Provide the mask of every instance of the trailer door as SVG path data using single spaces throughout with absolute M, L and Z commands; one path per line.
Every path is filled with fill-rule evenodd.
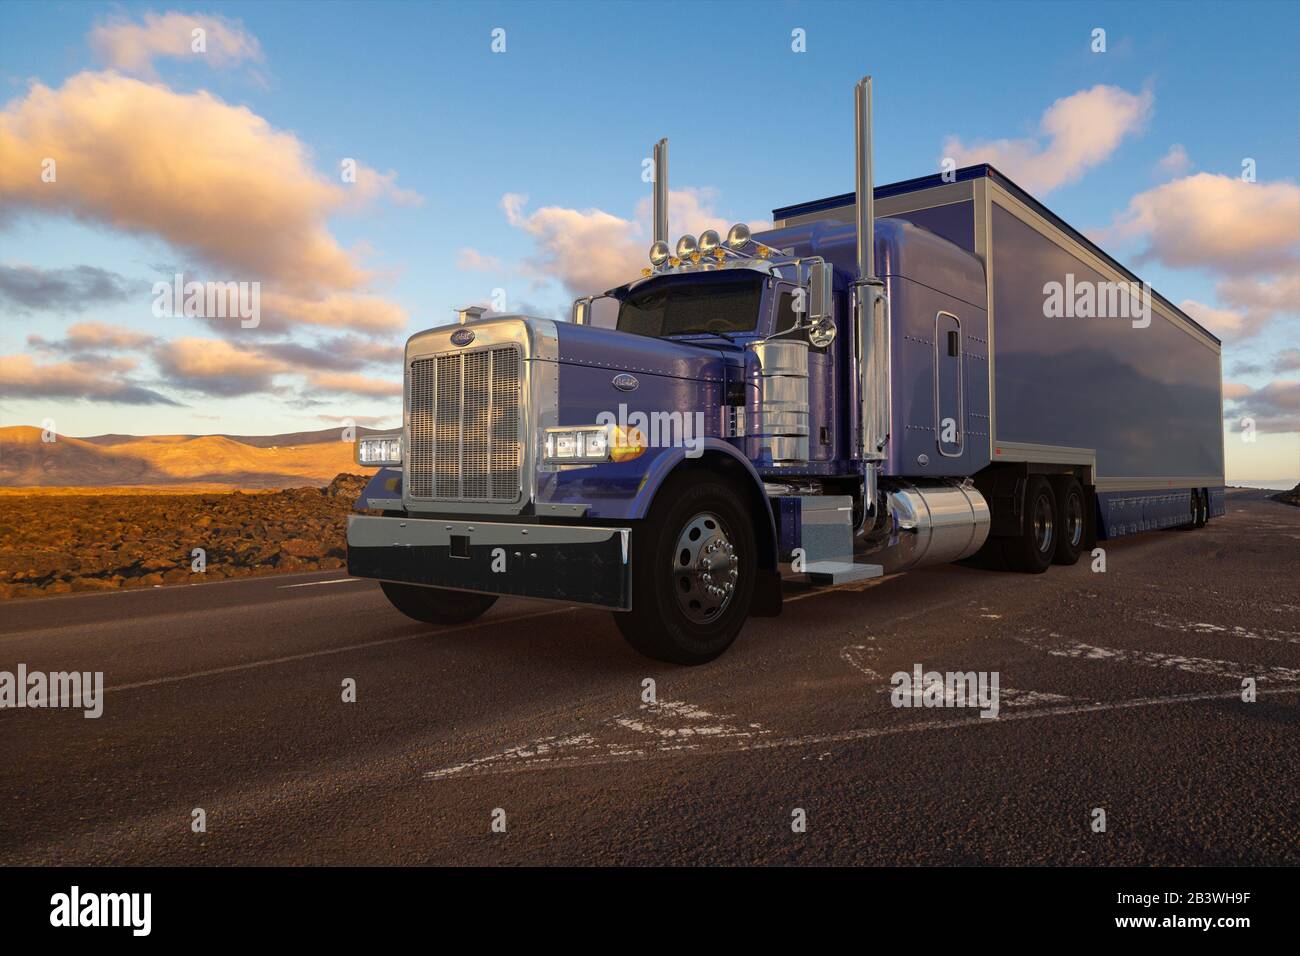
M 963 451 L 964 433 L 964 400 L 962 340 L 960 319 L 952 313 L 941 311 L 936 314 L 934 379 L 935 383 L 936 437 L 938 454 L 947 457 L 960 457 Z

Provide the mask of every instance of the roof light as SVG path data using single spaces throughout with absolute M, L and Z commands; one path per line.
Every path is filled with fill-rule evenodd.
M 734 251 L 739 251 L 751 241 L 751 232 L 748 226 L 743 223 L 737 223 L 730 228 L 726 240 L 726 246 Z
M 657 267 L 663 265 L 669 258 L 671 254 L 670 247 L 666 241 L 660 240 L 653 243 L 649 252 L 649 258 L 653 266 Z
M 700 252 L 705 255 L 712 255 L 715 250 L 719 248 L 721 242 L 719 234 L 716 230 L 709 229 L 700 234 L 698 242 L 698 247 Z
M 695 238 L 689 234 L 681 237 L 678 241 L 676 247 L 676 254 L 678 259 L 689 259 L 697 250 L 697 246 Z

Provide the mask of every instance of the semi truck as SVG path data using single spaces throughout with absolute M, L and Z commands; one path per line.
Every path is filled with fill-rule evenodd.
M 1024 574 L 1075 563 L 1100 541 L 1153 529 L 1196 529 L 1225 511 L 1220 340 L 991 165 L 970 166 L 880 187 L 873 185 L 870 76 L 855 88 L 856 158 L 854 192 L 773 209 L 773 228 L 685 235 L 668 244 L 668 140 L 654 146 L 654 242 L 640 276 L 574 301 L 569 321 L 461 308 L 457 322 L 413 334 L 405 345 L 403 427 L 357 441 L 356 462 L 376 469 L 348 525 L 348 573 L 377 580 L 395 609 L 420 622 L 456 625 L 479 617 L 503 594 L 608 608 L 629 644 L 652 659 L 689 665 L 709 661 L 730 647 L 749 616 L 780 615 L 784 580 L 834 585 L 953 561 Z

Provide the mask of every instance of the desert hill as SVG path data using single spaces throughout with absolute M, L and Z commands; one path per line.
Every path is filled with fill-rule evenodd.
M 208 490 L 271 489 L 328 483 L 339 472 L 355 471 L 351 444 L 340 441 L 340 428 L 266 436 L 190 435 L 59 437 L 53 442 L 43 442 L 41 429 L 27 426 L 0 427 L 0 487 L 48 489 L 61 488 L 188 488 Z M 358 428 L 359 435 L 375 433 L 373 429 Z

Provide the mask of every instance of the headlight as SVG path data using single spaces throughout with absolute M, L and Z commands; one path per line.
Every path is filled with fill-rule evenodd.
M 586 426 L 578 428 L 550 428 L 546 430 L 544 456 L 549 463 L 590 464 L 611 461 L 619 462 L 635 458 L 645 451 L 646 445 L 639 431 L 633 429 L 625 430 L 615 426 Z
M 394 466 L 402 464 L 401 434 L 388 434 L 359 438 L 355 445 L 355 459 L 357 464 L 367 467 Z

